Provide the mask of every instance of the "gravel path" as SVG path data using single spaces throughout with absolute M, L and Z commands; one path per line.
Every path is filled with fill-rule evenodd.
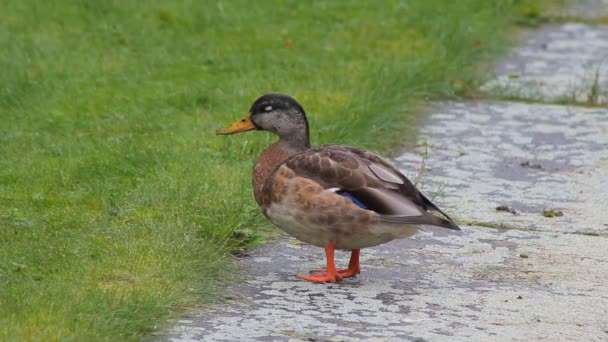
M 314 284 L 298 280 L 293 275 L 323 266 L 323 251 L 288 238 L 253 250 L 239 262 L 249 278 L 227 289 L 229 303 L 212 310 L 184 317 L 169 331 L 155 339 L 166 341 L 418 341 L 570 340 L 608 341 L 608 137 L 608 112 L 606 108 L 514 102 L 439 102 L 431 107 L 428 120 L 421 128 L 421 139 L 428 147 L 402 154 L 394 161 L 413 179 L 424 155 L 427 167 L 422 188 L 462 222 L 463 232 L 454 233 L 430 229 L 413 237 L 362 251 L 362 275 L 336 284 Z M 485 88 L 532 100 L 555 101 L 570 96 L 571 101 L 588 102 L 591 73 L 599 88 L 596 104 L 606 101 L 605 92 L 608 87 L 608 26 L 574 23 L 548 25 L 524 35 L 524 44 L 496 67 L 497 78 Z M 588 0 L 574 9 L 587 17 L 608 14 L 608 3 L 604 0 Z M 338 264 L 347 264 L 348 253 L 338 253 Z M 513 212 L 495 209 L 502 206 Z

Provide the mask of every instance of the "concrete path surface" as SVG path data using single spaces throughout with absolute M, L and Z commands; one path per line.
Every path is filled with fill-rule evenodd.
M 587 102 L 589 85 L 580 77 L 608 59 L 608 26 L 577 24 L 552 24 L 525 35 L 523 45 L 496 67 L 498 78 L 485 87 L 491 89 L 505 80 L 519 80 L 509 89 L 518 91 L 517 97 L 550 101 L 569 93 L 577 94 L 569 105 L 553 105 L 524 102 L 445 102 L 432 105 L 428 119 L 421 128 L 421 146 L 394 159 L 410 178 L 414 179 L 422 160 L 427 164 L 421 188 L 459 221 L 464 230 L 455 233 L 430 228 L 410 238 L 362 250 L 362 275 L 334 284 L 314 284 L 296 279 L 293 275 L 324 266 L 324 251 L 286 237 L 275 243 L 252 249 L 249 256 L 239 259 L 247 279 L 226 289 L 228 302 L 210 310 L 184 317 L 169 331 L 154 338 L 164 341 L 529 341 L 608 341 L 608 108 L 599 106 L 583 107 L 575 102 Z M 608 88 L 608 73 L 596 77 L 600 94 Z M 337 264 L 347 265 L 348 253 L 338 252 Z M 601 6 L 604 0 L 587 0 L 587 6 Z
M 597 19 L 605 21 L 608 19 L 608 0 L 579 0 L 574 2 L 570 8 L 568 8 L 564 11 L 559 11 L 563 13 L 558 13 L 558 15 L 567 16 L 572 16 L 576 18 L 589 19 Z
M 608 26 L 594 25 L 580 23 L 548 24 L 537 30 L 525 33 L 526 44 L 520 48 L 516 50 L 497 67 L 499 77 L 485 85 L 483 89 L 501 96 L 507 96 L 544 101 L 575 102 L 597 104 L 603 104 L 607 102 L 608 86 Z

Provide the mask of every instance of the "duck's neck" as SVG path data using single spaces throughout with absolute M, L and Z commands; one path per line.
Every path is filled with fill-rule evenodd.
M 304 151 L 310 147 L 308 141 L 304 144 L 293 144 L 291 140 L 281 139 L 279 141 L 270 145 L 258 158 L 253 169 L 253 189 L 256 202 L 261 206 L 264 201 L 264 185 L 267 179 L 278 166 L 294 154 Z
M 310 142 L 308 124 L 298 125 L 296 129 L 290 130 L 288 133 L 280 134 L 278 144 L 282 146 L 288 150 L 295 150 L 296 152 L 300 152 L 306 149 L 310 148 Z

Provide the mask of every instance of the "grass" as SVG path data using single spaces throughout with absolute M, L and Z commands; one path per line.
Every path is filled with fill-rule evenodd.
M 417 113 L 427 99 L 455 97 L 478 77 L 477 66 L 505 49 L 512 16 L 525 15 L 524 6 L 538 6 L 538 1 L 424 0 L 349 3 L 334 1 L 183 1 L 142 3 L 138 1 L 12 0 L 0 2 L 0 251 L 0 341 L 136 340 L 164 326 L 167 320 L 194 305 L 204 305 L 217 300 L 222 283 L 234 279 L 230 251 L 258 242 L 266 224 L 252 200 L 249 176 L 254 157 L 273 139 L 268 134 L 250 134 L 227 138 L 213 135 L 217 128 L 242 116 L 256 97 L 271 90 L 288 93 L 299 99 L 309 113 L 314 143 L 332 142 L 352 143 L 385 152 L 414 139 Z
M 482 227 L 497 229 L 511 230 L 534 231 L 539 231 L 535 228 L 521 227 L 505 222 L 497 221 L 498 222 L 484 221 L 460 221 L 456 223 L 463 225 Z
M 498 101 L 517 102 L 531 104 L 554 105 L 559 105 L 574 106 L 590 108 L 606 108 L 606 103 L 602 99 L 602 98 L 606 92 L 602 90 L 595 76 L 592 84 L 588 85 L 589 90 L 586 101 L 577 100 L 577 94 L 574 93 L 557 97 L 552 99 L 547 99 L 540 96 L 528 96 L 528 94 L 524 94 L 510 93 L 506 88 L 497 88 L 490 91 L 478 91 L 466 95 L 467 98 L 475 100 L 485 99 L 484 100 Z
M 601 89 L 599 80 L 600 78 L 600 67 L 599 65 L 594 73 L 593 79 L 588 95 L 587 103 L 594 106 L 599 106 L 600 104 L 600 93 L 601 93 L 600 89 Z
M 595 236 L 593 237 L 602 236 L 602 235 L 597 232 L 589 231 L 578 231 L 574 233 L 576 234 L 590 236 Z

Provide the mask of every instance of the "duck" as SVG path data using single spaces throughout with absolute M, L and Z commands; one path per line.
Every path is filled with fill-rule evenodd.
M 263 214 L 271 223 L 302 242 L 323 248 L 325 252 L 326 268 L 305 274 L 298 274 L 298 278 L 316 283 L 335 282 L 358 275 L 360 271 L 360 249 L 381 245 L 395 239 L 411 237 L 423 226 L 436 226 L 452 230 L 460 230 L 459 226 L 445 213 L 434 204 L 394 165 L 379 155 L 367 150 L 347 145 L 335 144 L 310 145 L 309 126 L 306 114 L 302 106 L 292 96 L 269 92 L 254 101 L 245 117 L 217 131 L 217 135 L 228 135 L 256 130 L 269 132 L 278 136 L 278 140 L 266 148 L 257 159 L 253 167 L 252 184 L 254 197 Z M 337 268 L 334 259 L 335 250 L 344 250 L 352 252 L 347 268 Z

